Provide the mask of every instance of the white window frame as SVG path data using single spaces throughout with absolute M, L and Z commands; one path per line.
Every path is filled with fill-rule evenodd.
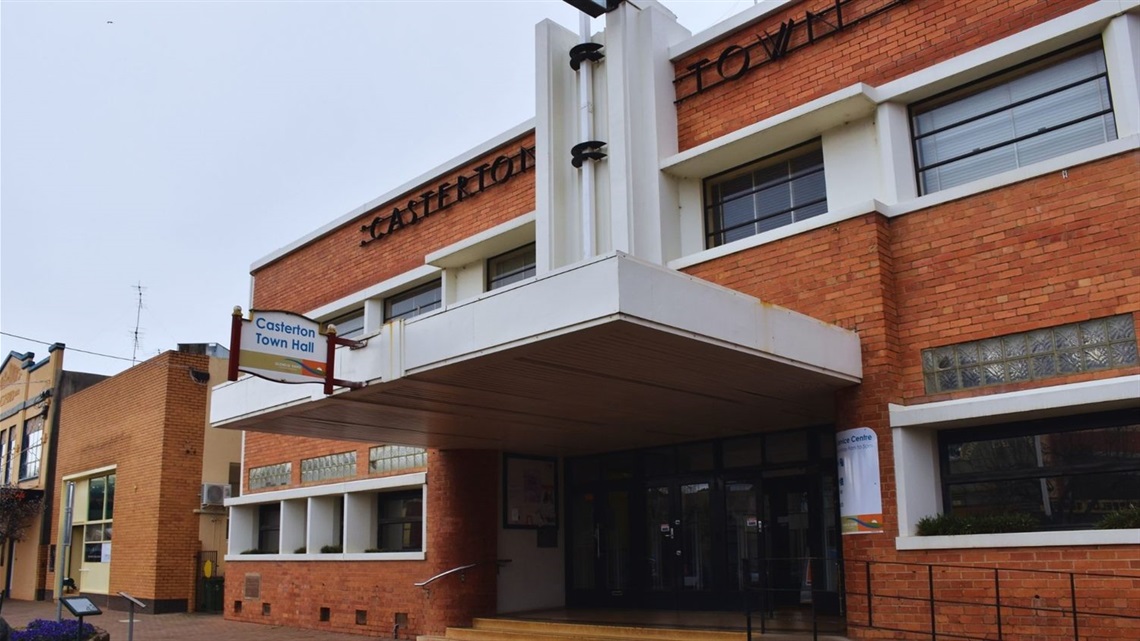
M 923 196 L 1024 167 L 1068 153 L 1105 144 L 1118 138 L 1105 54 L 1102 42 L 1085 41 L 1075 54 L 1065 48 L 917 102 L 910 106 L 911 133 L 918 185 Z M 1058 96 L 1094 89 L 1102 100 L 1095 111 L 1072 113 L 1074 117 L 1055 124 L 1040 108 Z M 1074 62 L 1088 60 L 1097 66 L 1098 71 L 1056 88 L 1045 89 L 1039 86 L 1028 96 L 1015 95 L 1032 78 L 1036 84 L 1052 82 L 1059 71 Z M 1065 134 L 1079 125 L 1092 126 L 1104 139 L 1064 151 L 1055 149 Z M 1025 127 L 1025 118 L 1048 118 L 1052 124 L 1037 129 L 1017 131 L 1014 127 Z M 955 116 L 956 120 L 942 123 L 933 121 L 940 114 L 952 114 L 963 109 L 968 113 Z M 954 178 L 954 167 L 977 176 Z M 1003 136 L 991 139 L 993 126 L 1006 130 Z M 924 161 L 924 141 L 929 141 L 932 157 Z M 995 97 L 1004 97 L 1006 101 L 992 102 Z
M 425 560 L 428 547 L 428 493 L 426 471 L 346 482 L 257 493 L 229 499 L 224 503 L 230 510 L 229 552 L 225 557 L 226 561 L 393 561 Z M 423 550 L 411 552 L 364 552 L 376 547 L 378 494 L 417 489 L 421 490 L 425 507 L 422 523 Z M 282 506 L 280 553 L 274 554 L 240 554 L 245 550 L 255 548 L 257 543 L 257 518 L 258 506 L 279 502 Z M 319 553 L 320 547 L 330 544 L 336 528 L 324 523 L 337 501 L 342 504 L 341 553 Z M 305 553 L 295 553 L 303 535 Z
M 941 474 L 938 451 L 938 431 L 946 429 L 1081 414 L 1140 406 L 1136 393 L 1140 386 L 1140 374 L 1087 382 L 1051 386 L 1028 390 L 907 406 L 889 404 L 893 441 L 899 534 L 895 541 L 898 550 L 956 549 L 1124 544 L 1140 544 L 1140 529 L 1049 531 L 949 536 L 917 536 L 917 522 L 932 513 L 942 514 Z
M 704 203 L 705 246 L 709 248 L 719 247 L 822 215 L 828 212 L 825 163 L 822 140 L 815 138 L 703 179 Z M 823 199 L 797 203 L 792 201 L 790 209 L 761 217 L 757 209 L 764 190 L 787 187 L 793 194 L 799 181 L 818 174 L 823 184 Z M 770 181 L 767 187 L 761 188 L 755 185 L 743 196 L 737 196 L 727 199 L 715 199 L 714 195 L 719 187 L 729 182 L 746 176 L 754 177 L 756 173 L 774 168 L 786 169 L 779 180 Z M 752 201 L 752 221 L 733 225 L 733 229 L 725 230 L 723 209 L 726 203 L 746 201 Z M 813 167 L 798 175 L 791 175 L 792 163 L 817 154 L 819 158 L 818 170 Z M 766 229 L 759 227 L 788 214 L 792 219 Z M 807 215 L 802 214 L 805 208 L 821 205 L 822 211 Z M 743 236 L 726 241 L 725 236 L 744 232 Z

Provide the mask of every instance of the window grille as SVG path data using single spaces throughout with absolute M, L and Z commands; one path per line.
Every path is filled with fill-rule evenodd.
M 503 287 L 532 277 L 536 274 L 536 264 L 535 243 L 527 245 L 494 257 L 487 261 L 488 265 L 487 271 L 488 279 L 487 287 L 488 291 Z
M 411 318 L 437 309 L 441 306 L 442 294 L 441 280 L 437 280 L 388 298 L 384 302 L 385 314 L 385 323 L 400 318 Z
M 1018 68 L 913 105 L 911 111 L 917 171 L 922 194 L 934 192 L 1105 142 L 1117 138 L 1104 54 L 1100 47 L 1084 46 L 1076 56 L 1066 53 L 1044 57 Z
M 826 191 L 822 147 L 817 140 L 712 177 L 705 181 L 707 246 L 713 247 L 754 235 L 825 213 L 827 209 Z

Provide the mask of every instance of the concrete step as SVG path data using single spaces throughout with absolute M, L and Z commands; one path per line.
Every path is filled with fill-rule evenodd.
M 621 625 L 603 625 L 511 619 L 476 619 L 471 628 L 448 628 L 445 637 L 422 636 L 418 641 L 670 641 L 745 641 L 745 632 L 711 630 L 656 628 Z

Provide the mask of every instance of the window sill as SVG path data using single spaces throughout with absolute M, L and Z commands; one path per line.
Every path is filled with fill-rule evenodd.
M 226 562 L 255 561 L 292 562 L 331 561 L 335 562 L 346 561 L 423 561 L 426 557 L 424 552 L 418 552 L 342 553 L 296 554 L 228 554 L 224 557 Z
M 1118 530 L 1090 530 L 1035 532 L 943 536 L 901 536 L 895 538 L 896 548 L 900 550 L 979 549 L 988 548 L 1035 547 L 1112 545 L 1133 545 L 1140 544 L 1140 529 L 1120 529 Z
M 883 213 L 889 217 L 896 217 L 923 210 L 1042 176 L 1063 171 L 1100 160 L 1140 149 L 1140 135 L 1131 135 L 1030 164 L 1023 167 L 991 175 L 956 186 L 937 191 L 886 207 Z
M 871 200 L 838 210 L 829 212 L 801 221 L 786 225 L 751 236 L 697 252 L 668 262 L 667 266 L 672 269 L 679 270 L 755 247 L 835 224 L 874 212 L 885 213 L 888 207 L 877 201 Z

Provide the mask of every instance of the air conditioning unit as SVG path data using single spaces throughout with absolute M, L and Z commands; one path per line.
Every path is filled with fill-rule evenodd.
M 217 483 L 203 483 L 201 490 L 201 502 L 203 506 L 222 506 L 225 499 L 231 498 L 231 487 L 229 484 Z

